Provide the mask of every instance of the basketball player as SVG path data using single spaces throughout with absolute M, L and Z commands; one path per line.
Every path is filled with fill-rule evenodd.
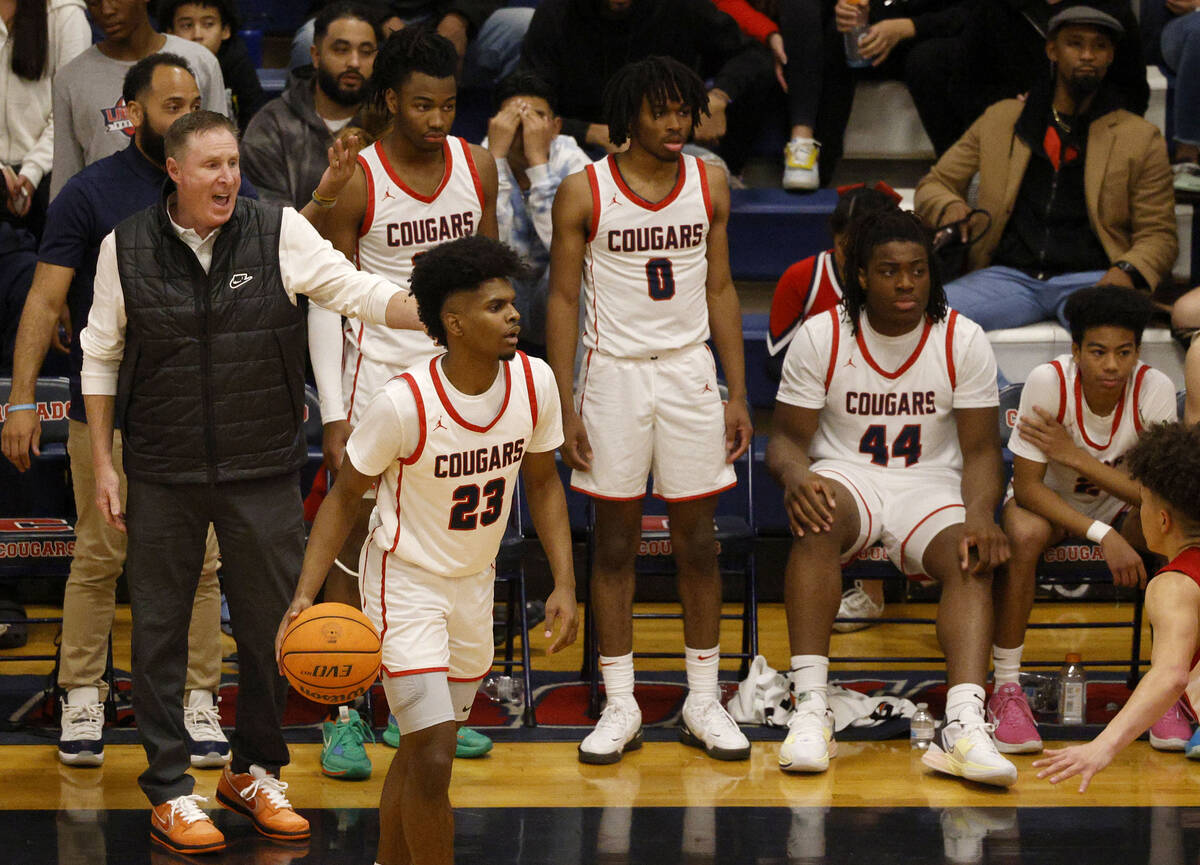
M 495 201 L 498 181 L 494 160 L 485 149 L 448 134 L 455 115 L 457 54 L 451 41 L 423 27 L 406 28 L 385 41 L 376 58 L 371 84 L 373 105 L 391 121 L 383 138 L 359 152 L 355 174 L 334 199 L 313 199 L 317 205 L 330 204 L 328 213 L 317 226 L 328 239 L 362 269 L 407 285 L 414 257 L 445 241 L 476 233 L 496 237 Z M 327 467 L 336 474 L 349 432 L 385 381 L 441 351 L 421 329 L 398 334 L 360 321 L 347 321 L 344 332 L 340 317 L 329 311 L 310 306 L 310 349 L 321 400 Z M 321 763 L 326 774 L 348 780 L 364 779 L 370 775 L 370 761 L 355 741 L 362 739 L 356 716 L 342 710 L 338 722 L 347 732 L 330 731 Z M 372 504 L 369 494 L 327 590 L 326 599 L 358 605 L 354 576 Z M 476 757 L 490 749 L 490 740 L 469 730 L 467 752 Z M 350 736 L 344 750 L 332 740 L 334 736 Z
M 976 324 L 947 309 L 943 287 L 931 264 L 931 247 L 925 231 L 914 215 L 895 209 L 872 213 L 856 224 L 846 266 L 843 307 L 804 323 L 787 353 L 767 457 L 769 468 L 782 487 L 795 538 L 787 567 L 785 601 L 792 655 L 790 677 L 797 704 L 778 758 L 784 771 L 823 772 L 837 750 L 826 692 L 830 627 L 838 606 L 842 564 L 880 540 L 893 563 L 907 575 L 927 575 L 943 584 L 936 631 L 947 661 L 947 714 L 923 760 L 935 769 L 975 781 L 1006 787 L 1016 781 L 1016 768 L 997 753 L 984 719 L 984 686 L 991 629 L 991 570 L 1008 559 L 1008 542 L 992 517 L 1003 491 L 997 425 L 996 363 L 986 336 Z
M 1139 513 L 1143 537 L 1148 547 L 1169 561 L 1148 584 L 1144 604 L 1154 635 L 1151 666 L 1123 708 L 1092 742 L 1061 749 L 1047 749 L 1046 756 L 1032 763 L 1039 776 L 1055 784 L 1080 774 L 1079 792 L 1085 792 L 1093 776 L 1111 762 L 1114 756 L 1160 718 L 1182 695 L 1192 707 L 1200 705 L 1200 638 L 1200 426 L 1174 422 L 1153 426 L 1126 453 L 1125 466 L 1141 490 Z
M 740 310 L 729 270 L 726 231 L 730 197 L 724 175 L 708 173 L 702 161 L 681 152 L 707 103 L 703 84 L 691 70 L 672 59 L 651 57 L 618 70 L 605 91 L 605 112 L 613 145 L 629 148 L 563 180 L 554 203 L 547 330 L 548 357 L 557 377 L 564 418 L 563 460 L 574 470 L 571 485 L 594 498 L 596 555 L 591 587 L 607 703 L 599 722 L 578 748 L 581 762 L 612 763 L 641 743 L 641 714 L 633 695 L 632 614 L 635 560 L 648 473 L 653 469 L 655 493 L 667 501 L 683 611 L 689 694 L 682 711 L 681 740 L 721 760 L 748 759 L 749 743 L 721 705 L 718 679 L 721 591 L 712 526 L 718 493 L 735 485 L 731 462 L 747 449 L 751 433 L 745 394 Z M 576 394 L 572 392 L 581 276 L 584 280 L 585 321 L 582 338 L 586 352 Z M 705 343 L 711 333 L 726 375 L 729 402 L 722 407 L 712 355 Z
M 353 524 L 362 496 L 378 478 L 379 491 L 359 569 L 363 609 L 382 635 L 385 692 L 402 734 L 382 791 L 378 864 L 453 865 L 453 819 L 447 792 L 456 745 L 455 724 L 467 719 L 479 681 L 491 668 L 494 560 L 504 533 L 520 468 L 531 515 L 554 575 L 555 587 L 546 604 L 547 634 L 557 620 L 559 632 L 548 651 L 556 651 L 574 641 L 577 622 L 568 516 L 553 453 L 562 440 L 557 388 L 547 365 L 516 351 L 519 324 L 510 280 L 524 274 L 520 260 L 509 248 L 487 237 L 469 236 L 429 250 L 415 265 L 411 282 L 421 321 L 448 351 L 390 380 L 363 412 L 348 441 L 342 468 L 314 523 L 295 596 L 277 635 L 277 651 L 285 625 L 312 603 Z
M 1063 308 L 1072 332 L 1072 351 L 1031 370 L 1022 392 L 1017 429 L 1008 446 L 1014 455 L 1013 480 L 1003 512 L 1003 524 L 1014 552 L 1006 567 L 999 571 L 994 585 L 995 631 L 993 650 L 995 689 L 988 703 L 988 717 L 1001 753 L 1038 753 L 1043 743 L 1018 678 L 1025 631 L 1034 600 L 1036 567 L 1045 549 L 1069 536 L 1098 542 L 1117 586 L 1144 587 L 1147 576 L 1139 550 L 1146 550 L 1137 513 L 1141 491 L 1122 466 L 1126 453 L 1147 426 L 1176 419 L 1176 395 L 1169 377 L 1138 360 L 1143 331 L 1154 310 L 1148 298 L 1132 290 L 1101 286 L 1076 291 Z M 1151 743 L 1162 750 L 1183 750 L 1192 731 L 1180 708 L 1176 707 L 1151 728 Z

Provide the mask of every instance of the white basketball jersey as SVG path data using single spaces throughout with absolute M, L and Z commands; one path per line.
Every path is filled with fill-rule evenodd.
M 1059 396 L 1055 417 L 1070 434 L 1078 446 L 1099 461 L 1115 466 L 1120 463 L 1125 453 L 1136 443 L 1147 421 L 1144 417 L 1141 402 L 1148 374 L 1155 373 L 1146 363 L 1138 362 L 1119 402 L 1110 417 L 1099 417 L 1090 410 L 1082 393 L 1082 383 L 1072 356 L 1064 353 L 1051 363 L 1059 378 Z M 1094 508 L 1112 497 L 1089 480 L 1057 462 L 1049 461 L 1043 482 L 1075 508 L 1084 511 Z
M 453 578 L 478 574 L 494 560 L 504 533 L 523 455 L 537 425 L 538 407 L 530 358 L 520 352 L 501 366 L 505 380 L 505 394 L 499 412 L 489 424 L 480 427 L 463 419 L 452 403 L 435 358 L 416 366 L 386 384 L 386 388 L 410 388 L 418 409 L 421 433 L 415 449 L 407 459 L 394 461 L 380 478 L 373 539 L 380 547 L 435 574 Z
M 866 467 L 920 471 L 961 472 L 962 462 L 952 398 L 957 382 L 953 351 L 958 313 L 952 310 L 941 322 L 926 320 L 917 345 L 907 360 L 894 369 L 885 369 L 872 357 L 861 327 L 856 335 L 837 307 L 805 325 L 832 331 L 831 349 L 825 377 L 826 401 L 809 453 L 812 459 L 835 459 Z
M 483 210 L 483 190 L 467 141 L 448 135 L 444 144 L 445 171 L 441 184 L 430 197 L 411 190 L 394 172 L 379 141 L 358 155 L 367 180 L 367 209 L 359 234 L 357 262 L 361 270 L 383 276 L 401 287 L 408 287 L 414 257 L 444 242 L 478 232 Z M 366 359 L 393 367 L 395 373 L 443 351 L 422 330 L 401 330 L 354 321 L 346 334 Z
M 707 267 L 707 237 L 712 211 L 703 161 L 681 153 L 676 187 L 658 203 L 646 202 L 625 184 L 613 155 L 586 167 L 593 200 L 593 214 L 585 253 L 584 282 L 585 323 L 581 341 L 588 348 L 619 357 L 642 358 L 704 342 L 709 335 L 706 293 Z

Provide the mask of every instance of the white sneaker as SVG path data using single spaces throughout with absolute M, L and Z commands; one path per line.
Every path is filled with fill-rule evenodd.
M 875 603 L 862 587 L 862 581 L 856 580 L 852 588 L 843 593 L 837 614 L 837 619 L 848 618 L 876 618 L 882 615 L 884 608 L 884 603 Z M 840 633 L 852 632 L 871 627 L 873 623 L 867 622 L 834 622 L 833 629 Z
M 818 165 L 819 144 L 811 138 L 792 138 L 785 147 L 782 185 L 785 190 L 802 190 L 809 191 L 817 189 L 820 184 Z
M 62 763 L 72 766 L 101 766 L 104 760 L 102 731 L 104 722 L 104 713 L 103 704 L 97 701 L 73 705 L 63 698 L 61 716 L 61 733 L 59 743 L 59 758 Z
M 788 723 L 788 734 L 780 748 L 778 761 L 781 769 L 790 772 L 824 772 L 828 767 L 830 759 L 836 755 L 837 745 L 833 732 L 834 726 L 833 713 L 814 698 L 806 695 L 797 705 Z
M 933 741 L 921 759 L 924 764 L 938 771 L 980 783 L 1003 787 L 1011 786 L 1017 779 L 1017 770 L 1014 764 L 1000 754 L 992 737 L 993 727 L 981 719 L 975 720 L 944 722 L 936 729 Z
M 210 691 L 192 690 L 188 695 L 184 708 L 184 721 L 189 740 L 190 761 L 193 767 L 204 768 L 220 768 L 230 759 L 230 747 L 220 725 L 220 716 L 213 696 Z
M 578 747 L 578 758 L 580 762 L 591 764 L 610 764 L 618 762 L 626 751 L 639 749 L 642 745 L 642 715 L 635 703 L 631 709 L 620 701 L 608 701 L 594 729 Z
M 685 701 L 682 711 L 679 738 L 684 744 L 704 749 L 707 754 L 715 759 L 731 761 L 746 760 L 750 755 L 750 744 L 736 723 L 716 698 L 690 698 Z

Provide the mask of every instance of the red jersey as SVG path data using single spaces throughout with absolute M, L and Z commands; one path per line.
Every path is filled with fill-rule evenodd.
M 780 278 L 774 293 L 770 312 L 767 345 L 769 360 L 776 372 L 775 377 L 779 378 L 779 369 L 787 349 L 800 325 L 808 319 L 833 308 L 841 301 L 842 293 L 836 270 L 833 250 L 828 250 L 791 265 Z

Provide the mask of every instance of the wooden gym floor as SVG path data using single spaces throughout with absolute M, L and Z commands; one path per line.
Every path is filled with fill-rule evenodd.
M 747 863 L 940 862 L 1192 863 L 1200 850 L 1200 765 L 1137 741 L 1081 796 L 1070 783 L 1057 788 L 1035 778 L 1030 756 L 1014 757 L 1021 777 L 1010 791 L 995 790 L 936 775 L 922 767 L 905 741 L 843 742 L 828 773 L 812 776 L 786 776 L 775 767 L 778 742 L 756 742 L 746 763 L 720 763 L 678 743 L 651 742 L 611 767 L 584 766 L 576 761 L 575 742 L 498 742 L 488 758 L 456 761 L 451 796 L 456 808 L 457 862 L 508 865 L 592 863 Z M 0 863 L 18 864 L 180 862 L 150 847 L 146 803 L 135 783 L 145 758 L 138 745 L 108 745 L 102 769 L 70 769 L 59 764 L 54 746 L 0 746 Z M 293 761 L 285 774 L 291 800 L 314 824 L 313 840 L 300 849 L 258 840 L 244 819 L 216 807 L 213 815 L 231 843 L 227 852 L 194 861 L 264 865 L 373 863 L 379 790 L 391 752 L 382 745 L 367 745 L 376 772 L 365 782 L 335 782 L 319 772 L 319 744 L 293 746 Z M 833 652 L 839 655 L 925 655 L 938 653 L 931 627 L 889 625 L 835 638 Z M 1129 631 L 1030 631 L 1027 657 L 1053 659 L 1078 650 L 1086 659 L 1127 655 Z M 1130 616 L 1128 603 L 1038 603 L 1034 621 L 1116 621 Z M 764 604 L 761 610 L 761 650 L 773 667 L 787 666 L 782 608 Z M 638 648 L 671 651 L 681 642 L 678 622 L 638 623 Z M 580 647 L 546 658 L 540 627 L 531 638 L 537 669 L 578 670 Z M 115 631 L 119 666 L 128 665 L 128 611 L 121 609 Z M 196 770 L 196 792 L 212 797 L 218 773 Z M 929 605 L 895 604 L 888 614 L 919 617 L 933 613 Z M 45 671 L 46 666 L 8 664 L 2 673 Z M 35 631 L 30 649 L 53 640 L 52 629 Z M 726 622 L 723 644 L 735 646 L 737 622 Z M 677 668 L 677 661 L 646 661 L 638 669 Z

